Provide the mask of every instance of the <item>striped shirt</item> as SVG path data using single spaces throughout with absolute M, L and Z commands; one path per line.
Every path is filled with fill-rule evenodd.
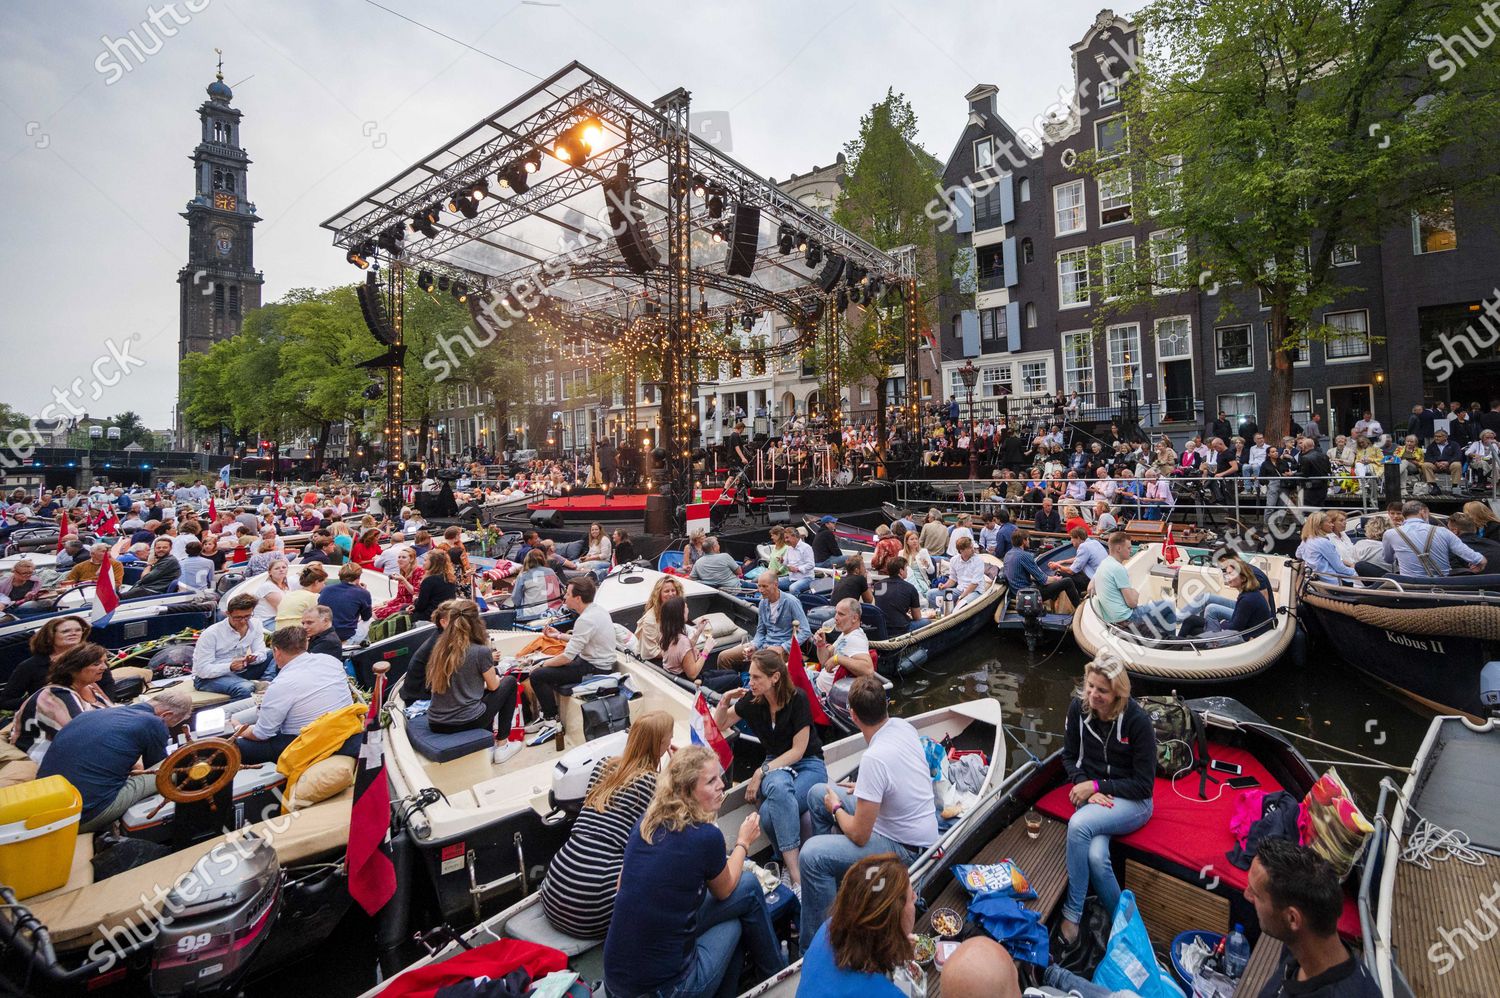
M 639 824 L 655 792 L 656 774 L 648 772 L 615 793 L 605 813 L 584 806 L 570 836 L 552 860 L 541 889 L 542 901 L 547 918 L 554 928 L 580 939 L 603 939 L 608 932 L 627 843 L 633 829 Z M 603 773 L 603 766 L 597 766 L 588 786 L 591 792 Z

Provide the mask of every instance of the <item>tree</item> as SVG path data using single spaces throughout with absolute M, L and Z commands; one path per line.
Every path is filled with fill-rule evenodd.
M 849 313 L 839 361 L 842 381 L 850 387 L 870 377 L 875 380 L 877 435 L 883 458 L 886 438 L 886 384 L 891 365 L 905 359 L 901 348 L 908 334 L 905 322 L 930 322 L 932 306 L 951 281 L 937 270 L 936 231 L 926 211 L 935 191 L 941 189 L 938 162 L 916 143 L 917 118 L 905 96 L 891 90 L 861 118 L 859 136 L 845 145 L 846 183 L 834 209 L 834 220 L 880 249 L 889 251 L 903 246 L 914 246 L 919 294 L 917 314 L 905 317 L 896 292 L 888 297 L 897 304 L 882 302 Z M 916 391 L 917 371 L 906 371 L 908 392 Z
M 129 409 L 111 418 L 108 422 L 120 430 L 120 438 L 118 446 L 123 447 L 136 443 L 148 450 L 155 446 L 155 436 L 144 424 L 138 414 Z
M 1288 432 L 1294 371 L 1292 351 L 1302 344 L 1336 335 L 1317 319 L 1322 308 L 1342 292 L 1332 261 L 1337 247 L 1377 241 L 1395 225 L 1409 225 L 1414 213 L 1452 213 L 1452 196 L 1494 186 L 1500 104 L 1496 99 L 1497 68 L 1494 56 L 1464 42 L 1469 59 L 1443 59 L 1450 40 L 1466 27 L 1473 37 L 1475 12 L 1470 6 L 1434 0 L 1153 0 L 1135 16 L 1146 45 L 1122 93 L 1128 115 L 1127 152 L 1105 159 L 1092 152 L 1078 161 L 1096 175 L 1128 168 L 1136 212 L 1149 211 L 1160 230 L 1182 229 L 1190 249 L 1188 266 L 1158 273 L 1148 254 L 1117 269 L 1113 302 L 1095 310 L 1096 330 L 1111 316 L 1150 301 L 1164 285 L 1256 289 L 1268 310 L 1272 355 L 1267 436 Z

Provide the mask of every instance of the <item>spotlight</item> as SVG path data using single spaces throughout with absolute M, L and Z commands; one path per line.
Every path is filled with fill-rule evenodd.
M 463 282 L 459 281 L 454 281 L 452 285 L 452 294 L 455 299 L 461 303 L 466 302 L 467 298 L 467 291 Z
M 434 204 L 414 216 L 410 224 L 411 230 L 422 234 L 430 238 L 437 235 L 435 224 L 440 216 L 441 209 L 440 205 Z
M 596 152 L 606 139 L 606 133 L 600 120 L 595 117 L 590 117 L 580 123 L 580 137 L 583 143 L 591 153 Z
M 446 292 L 449 290 L 450 282 L 448 275 L 440 275 L 437 282 L 437 289 L 441 292 Z
M 715 223 L 711 228 L 711 238 L 714 243 L 723 243 L 725 236 L 725 226 L 721 223 Z
M 583 138 L 584 126 L 581 122 L 569 128 L 558 137 L 551 150 L 553 156 L 563 162 L 575 166 L 581 165 L 589 156 L 589 151 Z
M 434 279 L 431 273 L 426 270 L 420 270 L 417 276 L 417 284 L 420 290 L 430 292 L 434 284 Z
M 371 265 L 375 250 L 374 244 L 369 240 L 365 240 L 356 247 L 350 249 L 346 254 L 346 260 L 362 270 L 368 269 Z
M 724 209 L 724 201 L 721 195 L 716 192 L 707 199 L 708 217 L 715 219 L 721 217 Z
M 846 290 L 840 289 L 836 299 L 836 310 L 841 313 L 847 310 L 849 306 L 849 298 Z
M 865 268 L 851 262 L 845 272 L 845 280 L 848 287 L 852 289 L 860 285 L 863 276 L 865 272 Z
M 741 316 L 741 326 L 746 331 L 750 331 L 753 327 L 756 321 L 753 313 L 747 312 Z
M 529 189 L 529 176 L 533 171 L 527 161 L 518 161 L 517 165 L 513 164 L 508 173 L 508 186 L 517 194 L 524 194 Z
M 456 193 L 449 197 L 444 207 L 450 213 L 456 214 L 459 212 L 461 195 Z
M 529 174 L 536 173 L 541 167 L 542 156 L 540 151 L 533 150 L 521 158 L 520 162 L 525 172 Z
M 477 216 L 478 212 L 478 207 L 475 201 L 467 195 L 460 195 L 457 199 L 457 203 L 458 211 L 467 219 L 471 219 Z
M 778 248 L 781 255 L 788 255 L 792 252 L 794 244 L 794 234 L 790 225 L 783 223 L 778 230 Z
M 490 195 L 490 191 L 487 179 L 482 176 L 473 186 L 470 191 L 470 196 L 473 201 L 477 203 L 485 197 Z
M 795 238 L 796 251 L 806 253 L 809 247 L 809 238 L 805 232 L 797 231 Z
M 405 228 L 400 223 L 389 226 L 383 230 L 377 238 L 377 245 L 393 257 L 400 255 L 402 248 L 401 244 L 405 235 Z
M 692 192 L 694 196 L 701 198 L 705 196 L 707 189 L 707 180 L 700 174 L 694 174 L 692 181 Z
M 377 381 L 371 381 L 361 393 L 364 398 L 368 400 L 378 400 L 383 394 L 383 387 L 381 383 Z
M 805 265 L 810 268 L 815 268 L 821 264 L 823 257 L 823 252 L 820 244 L 816 242 L 809 242 L 805 250 Z

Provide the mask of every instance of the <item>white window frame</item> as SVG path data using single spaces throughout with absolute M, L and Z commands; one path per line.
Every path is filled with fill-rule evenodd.
M 1334 356 L 1331 349 L 1336 341 L 1333 337 L 1326 338 L 1324 346 L 1325 363 L 1330 365 L 1368 361 L 1371 357 L 1369 309 L 1352 309 L 1335 312 L 1325 312 L 1324 317 L 1324 324 L 1335 327 L 1334 319 L 1357 315 L 1362 317 L 1364 350 L 1363 354 L 1354 354 Z M 1343 341 L 1355 339 L 1346 332 L 1337 339 Z
M 1097 393 L 1093 331 L 1085 329 L 1065 332 L 1061 335 L 1062 377 L 1064 391 L 1070 394 L 1076 391 L 1082 397 L 1091 398 Z
M 1132 262 L 1135 249 L 1135 240 L 1132 235 L 1100 244 L 1101 288 L 1105 289 L 1104 300 L 1109 301 L 1121 297 L 1119 293 L 1110 294 L 1108 289 L 1114 286 L 1112 279 L 1112 271 L 1123 269 L 1128 270 Z
M 1254 361 L 1254 327 L 1250 322 L 1228 324 L 1214 328 L 1214 348 L 1215 372 L 1220 374 L 1229 373 L 1252 372 L 1256 369 Z M 1226 331 L 1244 329 L 1247 337 L 1245 349 L 1246 366 L 1223 366 L 1223 335 Z
M 1172 249 L 1170 256 L 1176 260 L 1172 266 L 1179 278 L 1185 273 L 1187 262 L 1187 249 L 1183 228 L 1156 231 L 1150 234 L 1148 244 L 1150 248 L 1152 261 L 1153 281 L 1157 286 L 1155 290 L 1157 294 L 1178 293 L 1185 289 L 1182 285 L 1167 285 L 1163 276 L 1162 260 L 1167 256 L 1158 252 L 1159 246 L 1171 241 Z
M 1050 393 L 1052 389 L 1049 362 L 1045 359 L 1020 362 L 1020 378 L 1022 390 L 1021 394 L 1030 396 Z M 1041 368 L 1040 375 L 1036 376 L 1035 371 L 1028 373 L 1028 368 Z
M 1442 249 L 1426 250 L 1421 237 L 1421 221 L 1424 213 L 1413 211 L 1412 216 L 1412 238 L 1414 255 L 1427 255 L 1457 250 L 1457 235 L 1456 212 L 1454 208 L 1452 193 L 1448 193 L 1448 213 L 1452 218 L 1452 229 L 1454 240 L 1454 245 Z
M 1303 343 L 1298 347 L 1293 355 L 1292 366 L 1296 368 L 1305 368 L 1311 365 L 1309 344 Z M 1274 367 L 1274 359 L 1270 344 L 1271 339 L 1269 321 L 1265 325 L 1265 340 L 1267 348 L 1267 365 L 1268 371 Z
M 1097 105 L 1100 109 L 1119 103 L 1120 99 L 1119 93 L 1121 82 L 1112 78 L 1105 77 L 1100 80 L 1097 90 Z
M 1096 120 L 1094 124 L 1094 140 L 1097 159 L 1101 160 L 1115 157 L 1127 153 L 1129 149 L 1129 141 L 1128 120 L 1124 126 L 1123 148 L 1116 152 L 1107 153 L 1099 146 L 1100 129 L 1117 120 L 1126 118 L 1124 112 Z
M 1056 257 L 1056 268 L 1058 279 L 1059 309 L 1087 308 L 1090 304 L 1088 248 L 1083 247 L 1059 251 Z M 1065 260 L 1071 261 L 1081 261 L 1081 267 L 1077 267 L 1071 272 L 1079 277 L 1075 287 L 1082 290 L 1082 300 L 1068 301 L 1065 292 L 1065 284 L 1063 268 Z
M 1336 243 L 1331 252 L 1331 264 L 1336 267 L 1350 266 L 1359 263 L 1357 243 Z M 1346 255 L 1341 258 L 1341 251 L 1345 251 Z
M 978 398 L 1001 398 L 1000 386 L 1006 386 L 1014 395 L 1014 372 L 1012 363 L 995 364 L 981 368 L 975 390 Z
M 1254 391 L 1248 392 L 1237 392 L 1221 394 L 1216 397 L 1216 411 L 1223 412 L 1230 416 L 1232 421 L 1231 425 L 1237 426 L 1239 422 L 1239 417 L 1248 415 L 1258 423 L 1258 398 Z M 1242 409 L 1233 404 L 1228 400 L 1244 400 L 1249 399 L 1249 409 Z
M 1018 199 L 1020 203 L 1028 203 L 1031 199 L 1031 187 L 1029 178 L 1021 177 L 1017 182 Z
M 1153 324 L 1153 346 L 1158 363 L 1182 360 L 1191 360 L 1193 355 L 1193 343 L 1192 320 L 1191 315 L 1176 315 L 1156 319 Z M 1186 323 L 1186 353 L 1176 354 L 1167 354 L 1162 351 L 1160 335 L 1162 327 L 1167 323 Z
M 973 159 L 976 169 L 981 170 L 993 169 L 995 161 L 994 152 L 994 141 L 992 136 L 986 136 L 974 141 L 973 146 Z M 981 162 L 981 151 L 982 151 L 987 162 Z
M 1100 227 L 1124 224 L 1133 220 L 1133 186 L 1128 168 L 1122 168 L 1101 174 L 1097 179 L 1097 191 Z M 1125 212 L 1125 216 L 1106 221 L 1106 212 L 1119 212 L 1122 208 Z
M 872 401 L 872 393 L 870 385 L 860 385 L 860 403 L 863 405 L 869 405 Z
M 1176 207 L 1181 185 L 1181 175 L 1183 167 L 1182 155 L 1168 155 L 1158 169 L 1158 185 L 1162 192 L 1166 207 Z M 1159 214 L 1162 206 L 1153 204 L 1149 212 L 1152 217 Z
M 1140 325 L 1137 321 L 1107 326 L 1105 330 L 1109 390 L 1112 397 L 1128 387 L 1124 375 L 1127 370 L 1133 371 L 1134 377 L 1127 383 L 1140 393 L 1144 388 L 1141 348 Z M 1122 353 L 1130 358 L 1117 363 L 1115 359 L 1115 344 L 1122 341 L 1126 348 Z
M 1086 188 L 1084 180 L 1082 178 L 1053 186 L 1054 202 L 1054 231 L 1057 237 L 1085 231 L 1087 227 L 1086 204 Z M 1077 202 L 1065 208 L 1059 206 L 1059 195 L 1066 190 L 1076 192 Z M 1076 224 L 1068 228 L 1062 228 L 1064 210 L 1068 212 Z

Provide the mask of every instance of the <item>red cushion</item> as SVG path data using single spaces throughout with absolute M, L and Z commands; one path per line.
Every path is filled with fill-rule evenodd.
M 1208 802 L 1197 800 L 1198 776 L 1193 772 L 1178 778 L 1175 791 L 1169 778 L 1156 777 L 1152 818 L 1141 828 L 1119 838 L 1120 843 L 1202 873 L 1206 882 L 1216 877 L 1235 891 L 1243 891 L 1248 883 L 1248 871 L 1237 868 L 1225 858 L 1236 844 L 1228 828 L 1241 791 L 1210 784 L 1205 789 Z M 1251 753 L 1237 747 L 1210 745 L 1211 758 L 1239 764 L 1244 774 L 1259 778 L 1261 789 L 1270 794 L 1283 788 Z M 1063 785 L 1046 794 L 1037 804 L 1038 811 L 1066 822 L 1075 810 L 1068 798 L 1069 786 Z M 1355 902 L 1347 896 L 1338 929 L 1346 938 L 1357 938 L 1360 930 Z M 1228 779 L 1227 774 L 1211 773 L 1218 780 Z

